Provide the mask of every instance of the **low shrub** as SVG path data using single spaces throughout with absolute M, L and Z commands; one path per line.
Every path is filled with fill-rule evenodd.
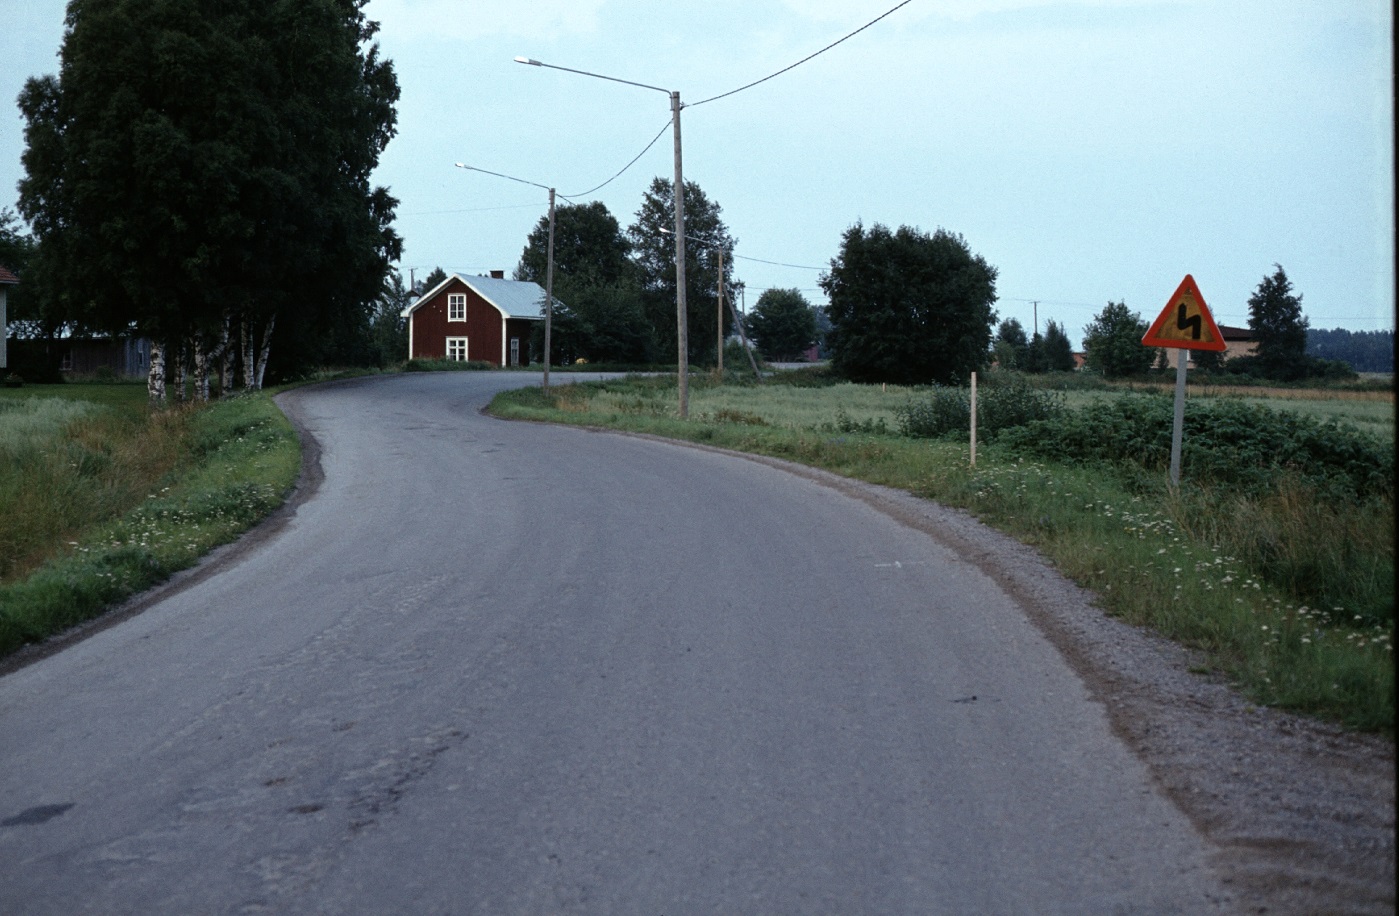
M 888 435 L 889 431 L 886 419 L 882 417 L 869 418 L 862 420 L 855 420 L 842 408 L 837 408 L 835 421 L 832 425 L 832 430 L 848 434 Z
M 496 367 L 488 362 L 476 360 L 418 359 L 410 359 L 404 365 L 404 371 L 409 372 L 466 371 L 476 371 L 491 370 Z
M 967 390 L 935 384 L 926 400 L 919 402 L 911 401 L 895 410 L 899 431 L 904 436 L 914 438 L 941 438 L 970 431 L 970 396 Z
M 827 365 L 814 365 L 809 367 L 776 372 L 765 378 L 763 384 L 796 388 L 823 388 L 843 384 L 846 380 L 832 372 Z
M 1004 431 L 1038 421 L 1050 421 L 1064 412 L 1064 398 L 1058 392 L 1031 385 L 1023 376 L 1007 374 L 981 387 L 978 392 L 977 405 L 978 435 L 990 441 Z M 897 410 L 899 429 L 903 435 L 916 438 L 940 438 L 969 434 L 971 410 L 969 389 L 935 386 L 925 402 L 910 402 Z
M 1193 401 L 1186 409 L 1182 453 L 1182 472 L 1198 483 L 1231 487 L 1257 496 L 1274 491 L 1280 472 L 1293 473 L 1330 496 L 1353 501 L 1394 497 L 1394 451 L 1346 423 L 1322 420 L 1234 400 Z M 1091 404 L 1049 420 L 1037 420 L 1006 432 L 999 442 L 1016 454 L 1077 463 L 1130 463 L 1150 469 L 1165 468 L 1169 463 L 1174 414 L 1170 396 L 1136 395 Z

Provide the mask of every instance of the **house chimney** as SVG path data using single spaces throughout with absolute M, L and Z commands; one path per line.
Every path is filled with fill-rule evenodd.
M 490 277 L 496 279 L 505 279 L 505 274 L 504 270 L 490 270 Z

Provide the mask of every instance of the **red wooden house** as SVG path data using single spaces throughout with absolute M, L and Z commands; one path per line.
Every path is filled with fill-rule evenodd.
M 490 276 L 473 276 L 455 273 L 425 293 L 403 313 L 409 323 L 409 359 L 482 360 L 501 367 L 528 365 L 530 361 L 530 338 L 535 323 L 543 320 L 544 291 L 537 283 L 506 280 L 502 271 L 492 271 Z

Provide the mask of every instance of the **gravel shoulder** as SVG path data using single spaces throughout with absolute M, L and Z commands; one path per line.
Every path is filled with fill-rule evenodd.
M 1395 741 L 1356 733 L 1303 717 L 1254 705 L 1222 679 L 1199 674 L 1203 656 L 1147 631 L 1110 617 L 1095 605 L 1095 596 L 1062 576 L 1035 550 L 978 522 L 972 515 L 902 492 L 777 459 L 743 455 L 843 492 L 934 538 L 986 573 L 1016 599 L 1104 705 L 1115 730 L 1148 767 L 1163 790 L 1217 849 L 1217 869 L 1247 913 L 1395 913 Z

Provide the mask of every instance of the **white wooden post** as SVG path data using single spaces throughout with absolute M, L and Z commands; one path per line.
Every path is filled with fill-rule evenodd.
M 970 378 L 970 461 L 971 467 L 975 468 L 976 464 L 977 430 L 977 374 L 972 372 Z

